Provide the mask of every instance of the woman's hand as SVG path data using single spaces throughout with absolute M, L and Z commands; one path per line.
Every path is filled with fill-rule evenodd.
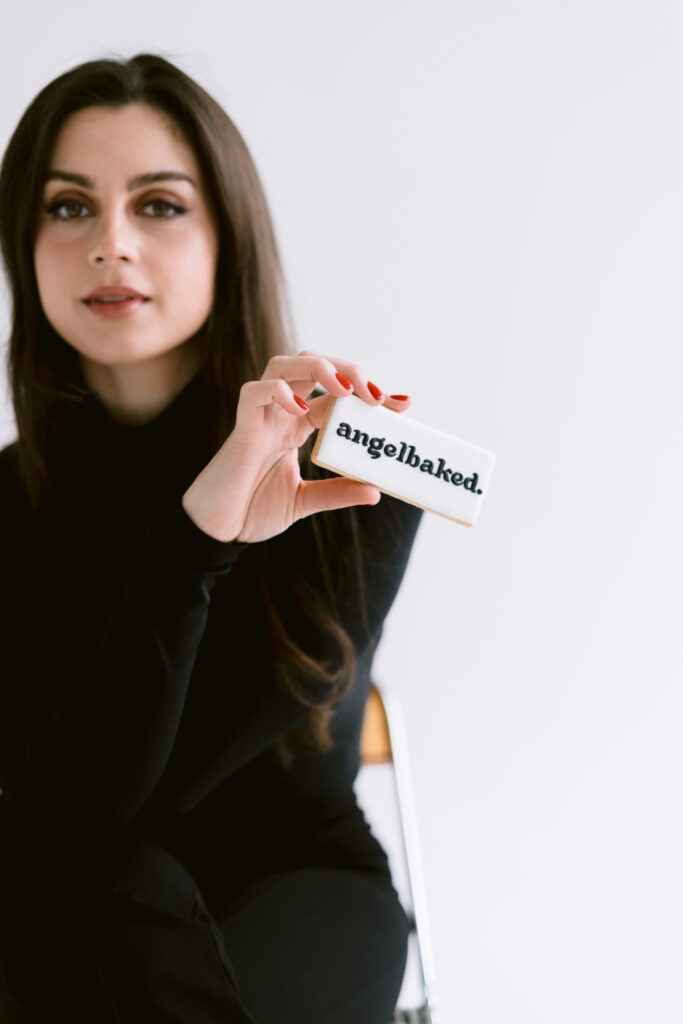
M 342 398 L 352 393 L 370 405 L 382 405 L 399 412 L 409 408 L 410 400 L 407 396 L 386 396 L 368 380 L 358 365 L 303 350 L 296 357 L 278 356 L 270 360 L 260 380 L 246 383 L 241 387 L 234 430 L 182 497 L 183 509 L 201 530 L 221 541 L 261 541 L 281 533 L 297 520 L 320 511 L 337 509 L 359 504 L 377 504 L 381 495 L 378 488 L 341 477 L 327 480 L 305 481 L 300 476 L 298 450 L 312 431 L 321 426 L 332 396 Z M 321 384 L 329 393 L 306 402 L 317 383 Z

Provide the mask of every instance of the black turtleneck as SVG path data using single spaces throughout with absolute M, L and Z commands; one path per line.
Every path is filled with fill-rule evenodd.
M 419 510 L 383 495 L 380 505 L 357 510 L 367 582 L 364 598 L 370 630 L 361 630 L 358 593 L 339 594 L 340 618 L 356 643 L 359 662 L 353 688 L 337 708 L 332 723 L 333 747 L 326 753 L 297 752 L 287 767 L 274 747 L 310 710 L 276 684 L 255 581 L 263 545 L 218 542 L 202 532 L 182 510 L 181 496 L 212 455 L 201 373 L 154 420 L 135 426 L 115 422 L 94 395 L 79 407 L 75 434 L 64 447 L 52 496 L 39 518 L 28 516 L 20 499 L 15 443 L 0 451 L 0 637 L 4 661 L 0 686 L 0 785 L 31 833 L 64 851 L 70 863 L 96 865 L 133 835 L 161 840 L 193 866 L 209 891 L 238 891 L 241 880 L 291 864 L 372 860 L 377 850 L 355 806 L 351 785 L 358 767 L 358 741 L 373 649 L 401 580 L 420 517 Z M 293 564 L 304 568 L 314 584 L 320 581 L 310 520 L 300 521 L 269 545 L 269 558 L 282 577 Z M 283 600 L 282 617 L 299 641 L 306 643 L 306 621 L 291 601 Z M 342 546 L 329 553 L 341 576 L 346 553 Z

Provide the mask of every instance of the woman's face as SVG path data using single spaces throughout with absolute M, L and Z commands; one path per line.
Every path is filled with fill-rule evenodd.
M 92 106 L 68 116 L 55 143 L 44 188 L 34 254 L 38 290 L 45 315 L 59 335 L 79 353 L 85 370 L 90 363 L 110 368 L 167 361 L 204 324 L 213 303 L 218 236 L 194 152 L 168 117 L 144 104 L 131 104 L 119 109 Z M 137 290 L 146 300 L 121 304 L 84 301 L 93 291 L 104 286 L 124 286 Z M 143 175 L 158 177 L 157 181 L 139 181 Z

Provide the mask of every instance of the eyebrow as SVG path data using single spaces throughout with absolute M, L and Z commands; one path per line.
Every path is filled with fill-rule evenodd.
M 190 176 L 183 172 L 171 170 L 161 170 L 138 175 L 128 180 L 127 185 L 127 190 L 132 191 L 136 188 L 168 180 L 189 182 L 195 189 L 198 187 L 196 183 Z M 61 180 L 73 183 L 89 189 L 95 189 L 96 185 L 93 179 L 77 173 L 55 169 L 46 173 L 44 183 L 54 180 Z

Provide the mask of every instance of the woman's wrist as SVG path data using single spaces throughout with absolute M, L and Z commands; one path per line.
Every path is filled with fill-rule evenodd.
M 198 528 L 209 537 L 222 543 L 233 542 L 237 540 L 237 529 L 232 536 L 230 531 L 226 531 L 224 525 L 221 531 L 206 513 L 204 503 L 194 489 L 192 484 L 183 495 L 181 500 L 182 506 L 186 514 Z

